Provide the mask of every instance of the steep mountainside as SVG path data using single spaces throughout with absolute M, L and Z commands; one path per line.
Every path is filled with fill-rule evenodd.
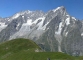
M 0 35 L 0 42 L 3 42 L 8 40 L 8 39 L 12 40 L 10 39 L 21 38 L 27 38 L 32 40 L 37 43 L 40 47 L 42 47 L 43 50 L 48 51 L 64 52 L 68 54 L 76 56 L 79 55 L 83 55 L 83 25 L 82 21 L 79 20 L 74 17 L 70 16 L 67 12 L 65 8 L 66 7 L 60 6 L 62 7 L 59 7 L 55 9 L 51 10 L 46 13 L 45 13 L 41 11 L 24 11 L 20 12 L 9 18 L 0 18 L 0 25 L 1 23 L 0 28 L 1 28 L 0 32 L 1 30 Z

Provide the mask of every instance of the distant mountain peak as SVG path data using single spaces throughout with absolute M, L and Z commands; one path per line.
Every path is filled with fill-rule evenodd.
M 58 10 L 65 10 L 65 7 L 63 6 L 59 6 L 61 7 L 56 7 L 58 8 L 51 10 L 55 12 Z

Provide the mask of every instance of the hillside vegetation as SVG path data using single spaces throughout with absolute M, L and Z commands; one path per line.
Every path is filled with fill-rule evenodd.
M 0 60 L 47 60 L 47 58 L 50 58 L 50 60 L 74 60 L 80 58 L 80 60 L 82 59 L 82 57 L 78 57 L 78 58 L 62 53 L 58 52 L 40 52 L 42 51 L 38 45 L 32 41 L 27 39 L 19 38 L 20 39 L 16 39 L 5 42 L 0 44 Z

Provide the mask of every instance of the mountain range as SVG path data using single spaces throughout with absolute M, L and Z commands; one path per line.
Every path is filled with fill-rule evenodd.
M 83 21 L 75 18 L 75 17 L 70 16 L 67 12 L 67 11 L 64 6 L 60 6 L 62 7 L 57 7 L 56 9 L 50 10 L 46 13 L 40 10 L 41 11 L 29 11 L 31 10 L 23 11 L 19 12 L 14 15 L 10 17 L 4 18 L 0 18 L 0 42 L 4 42 L 12 39 L 21 38 L 31 39 L 32 40 L 40 46 L 44 51 L 59 52 L 67 53 L 67 54 L 75 56 L 83 56 Z

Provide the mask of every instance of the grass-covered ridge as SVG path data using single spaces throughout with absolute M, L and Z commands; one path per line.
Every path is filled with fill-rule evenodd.
M 33 48 L 39 48 L 39 46 L 35 43 L 32 41 L 27 39 L 19 38 L 20 39 L 16 39 L 5 42 L 0 44 L 0 51 L 4 51 L 2 50 L 9 51 L 13 51 L 13 52 L 21 50 L 25 50 Z
M 0 44 L 0 60 L 47 60 L 47 58 L 50 58 L 52 60 L 75 60 L 76 58 L 72 56 L 62 53 L 58 52 L 36 52 L 37 48 L 39 50 L 41 50 L 39 46 L 35 43 L 32 41 L 27 39 L 19 38 L 20 39 L 16 39 L 5 42 Z

